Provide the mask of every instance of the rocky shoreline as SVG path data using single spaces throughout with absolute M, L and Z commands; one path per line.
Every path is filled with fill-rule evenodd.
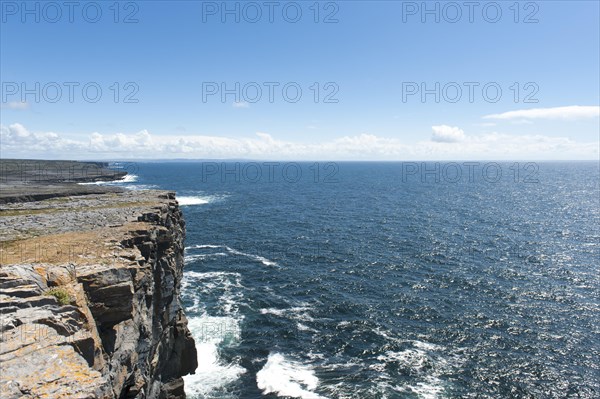
M 57 195 L 38 201 L 22 201 L 22 194 L 0 205 L 0 387 L 1 398 L 185 398 L 182 376 L 195 372 L 197 365 L 196 350 L 179 297 L 183 268 L 185 223 L 174 193 L 162 191 L 122 191 L 107 187 L 94 187 L 95 192 L 78 193 L 72 182 L 60 183 Z M 51 194 L 53 183 L 45 182 L 41 185 Z M 26 191 L 26 185 L 20 184 L 19 195 Z

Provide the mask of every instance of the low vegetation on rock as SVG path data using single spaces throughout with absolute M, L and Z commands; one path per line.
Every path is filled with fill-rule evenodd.
M 52 288 L 46 292 L 46 295 L 54 296 L 58 301 L 60 305 L 66 305 L 70 303 L 71 302 L 71 298 L 68 292 L 64 289 L 55 287 L 56 288 Z

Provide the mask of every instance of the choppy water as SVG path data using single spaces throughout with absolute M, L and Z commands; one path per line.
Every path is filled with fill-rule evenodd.
M 137 165 L 137 181 L 125 183 L 130 187 L 154 187 L 176 190 L 187 220 L 186 267 L 183 296 L 191 328 L 197 342 L 200 366 L 196 374 L 185 378 L 188 395 L 193 398 L 489 398 L 600 398 L 600 196 L 598 163 L 499 164 L 482 175 L 480 166 L 471 177 L 465 165 L 438 164 L 440 182 L 436 182 L 435 164 L 368 163 L 298 164 L 282 172 L 283 163 L 276 167 L 257 164 L 150 163 Z M 435 173 L 421 174 L 427 168 Z M 457 170 L 463 174 L 457 183 Z

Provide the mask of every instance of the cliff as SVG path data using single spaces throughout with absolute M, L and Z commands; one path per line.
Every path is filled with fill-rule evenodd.
M 0 208 L 0 398 L 185 398 L 182 376 L 194 372 L 197 366 L 196 351 L 179 298 L 179 292 L 183 269 L 183 247 L 185 224 L 174 193 L 158 191 L 107 192 L 82 195 L 61 196 L 40 201 L 3 204 Z

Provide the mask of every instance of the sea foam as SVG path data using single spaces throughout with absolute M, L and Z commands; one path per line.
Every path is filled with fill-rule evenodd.
M 178 202 L 180 206 L 200 205 L 207 204 L 211 202 L 211 198 L 207 196 L 204 197 L 200 196 L 180 196 L 182 197 L 177 197 Z
M 266 266 L 279 266 L 277 263 L 262 256 L 254 254 L 243 252 L 225 245 L 219 245 L 206 244 L 200 245 L 189 246 L 184 249 L 187 251 L 198 249 L 214 249 L 221 248 L 226 250 L 228 254 L 240 256 L 245 257 L 250 259 L 261 263 Z M 189 262 L 207 257 L 214 256 L 224 256 L 223 252 L 216 254 L 200 254 L 201 256 L 194 254 L 185 255 L 187 260 Z M 179 200 L 181 205 L 181 198 L 180 200 Z
M 305 399 L 323 399 L 324 397 L 319 395 L 313 391 L 317 388 L 319 381 L 314 372 L 310 367 L 286 358 L 282 354 L 276 353 L 271 353 L 268 357 L 267 363 L 256 375 L 257 384 L 258 388 L 262 390 L 264 394 L 274 393 L 281 397 L 291 397 Z
M 235 363 L 225 363 L 219 356 L 219 346 L 235 345 L 239 340 L 240 336 L 239 321 L 232 317 L 213 317 L 206 315 L 199 317 L 191 317 L 188 322 L 188 326 L 195 340 L 198 360 L 198 367 L 193 375 L 184 376 L 186 391 L 190 397 L 205 397 L 212 392 L 235 381 L 246 372 L 245 368 Z
M 246 372 L 245 368 L 234 362 L 228 362 L 220 357 L 219 348 L 237 346 L 241 340 L 241 323 L 243 319 L 238 310 L 238 304 L 242 298 L 242 294 L 238 290 L 242 288 L 240 274 L 229 272 L 207 272 L 185 271 L 182 283 L 182 296 L 184 300 L 194 304 L 185 308 L 188 315 L 188 325 L 196 343 L 198 367 L 193 375 L 184 376 L 186 391 L 189 398 L 207 398 L 234 382 Z M 209 315 L 205 309 L 205 305 L 200 301 L 196 292 L 198 286 L 216 293 L 220 293 L 219 300 L 218 316 Z
M 108 181 L 104 181 L 84 182 L 78 183 L 76 184 L 83 185 L 115 185 L 125 183 L 132 183 L 137 181 L 138 177 L 137 175 L 129 174 L 118 180 Z

